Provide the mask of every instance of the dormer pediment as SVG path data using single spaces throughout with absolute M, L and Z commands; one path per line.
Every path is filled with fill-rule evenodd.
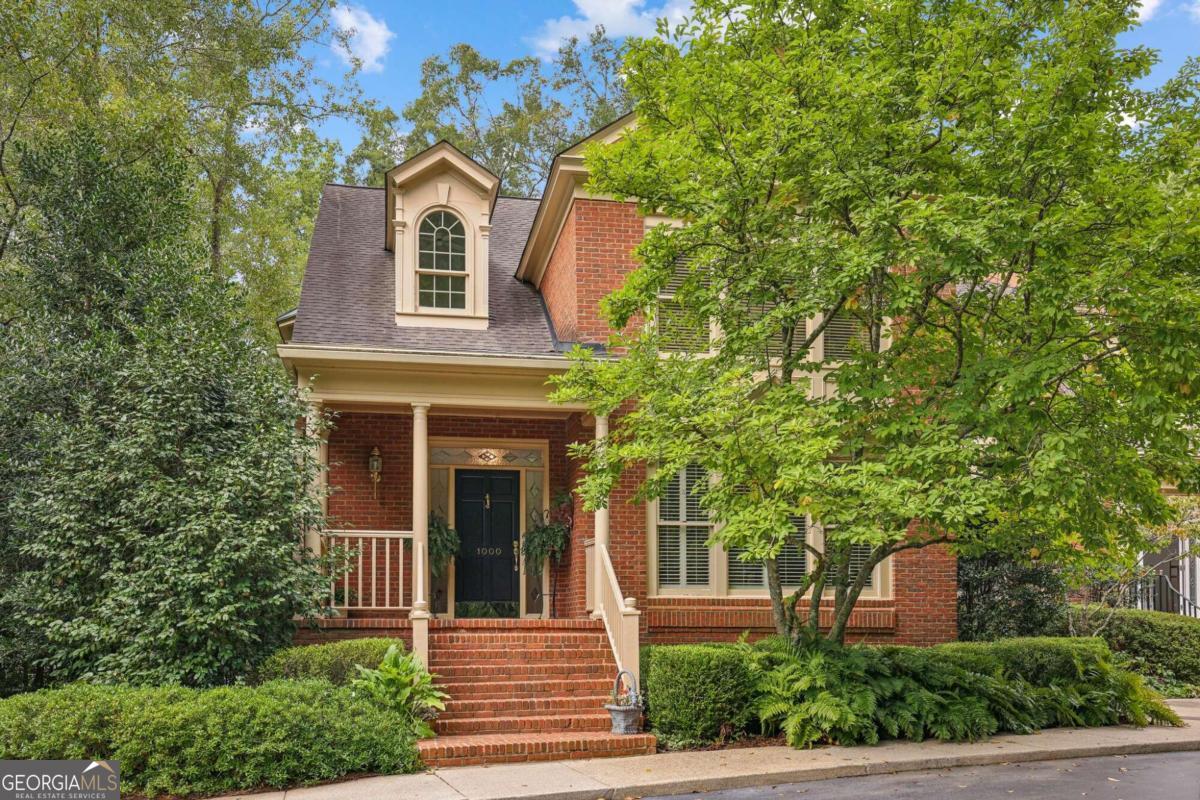
M 395 254 L 396 320 L 400 326 L 487 329 L 489 316 L 488 274 L 491 215 L 499 189 L 500 179 L 444 140 L 388 171 L 386 175 L 386 247 Z
M 386 172 L 385 183 L 387 191 L 386 249 L 393 250 L 396 221 L 405 221 L 405 208 L 413 204 L 404 202 L 404 195 L 417 188 L 440 183 L 435 189 L 445 195 L 447 187 L 474 192 L 478 201 L 485 205 L 485 214 L 489 215 L 499 191 L 501 179 L 444 140 Z M 443 203 L 449 199 L 443 196 Z

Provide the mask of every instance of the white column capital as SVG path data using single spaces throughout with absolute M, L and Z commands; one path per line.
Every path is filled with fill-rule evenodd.
M 418 415 L 425 416 L 430 408 L 431 404 L 426 402 L 414 402 L 409 404 L 413 411 L 414 415 Z

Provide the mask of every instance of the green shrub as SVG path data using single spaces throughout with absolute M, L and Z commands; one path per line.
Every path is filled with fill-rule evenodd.
M 0 759 L 116 758 L 121 761 L 124 789 L 149 795 L 213 794 L 266 787 L 277 788 L 334 779 L 352 773 L 372 772 L 389 774 L 414 771 L 420 765 L 408 719 L 348 689 L 322 681 L 276 681 L 255 687 L 236 686 L 211 689 L 106 687 L 79 684 L 0 700 Z
M 1092 667 L 1102 662 L 1111 662 L 1111 651 L 1101 638 L 1028 637 L 998 640 L 993 642 L 969 642 L 949 643 L 930 648 L 930 652 L 972 671 L 987 674 L 1002 672 L 1005 676 L 1019 678 L 1040 686 L 1053 680 L 1072 680 L 1077 679 L 1080 667 Z
M 411 721 L 411 733 L 418 738 L 428 738 L 434 736 L 434 732 L 428 721 L 436 717 L 436 713 L 445 709 L 445 699 L 449 696 L 434 686 L 433 677 L 412 654 L 404 654 L 399 646 L 394 644 L 389 647 L 378 668 L 356 667 L 360 677 L 353 682 L 354 688 L 384 707 L 390 708 Z
M 284 679 L 300 680 L 309 679 L 325 679 L 337 685 L 346 684 L 358 677 L 357 667 L 374 668 L 382 662 L 389 648 L 395 644 L 403 649 L 403 640 L 391 638 L 362 638 L 322 644 L 291 647 L 277 651 L 268 658 L 259 669 L 258 676 L 261 681 Z
M 755 682 L 750 662 L 743 648 L 718 645 L 676 645 L 655 647 L 647 669 L 642 670 L 649 699 L 649 721 L 654 732 L 670 746 L 694 745 L 730 738 L 744 732 L 751 719 Z
M 1160 676 L 1171 675 L 1175 680 L 1188 684 L 1200 684 L 1200 620 L 1170 613 L 1129 609 L 1112 610 L 1111 619 L 1106 612 L 1095 616 L 1098 622 L 1107 622 L 1095 632 L 1102 637 L 1112 649 L 1142 660 L 1151 675 Z
M 1141 726 L 1155 722 L 1179 724 L 1178 718 L 1145 686 L 1140 677 L 1115 666 L 1107 648 L 1101 640 L 1032 638 L 989 643 L 953 644 L 930 648 L 896 647 L 819 647 L 785 650 L 777 641 L 757 644 L 760 666 L 755 707 L 765 731 L 781 730 L 791 745 L 801 747 L 825 741 L 841 744 L 873 744 L 884 738 L 903 738 L 918 741 L 931 737 L 946 741 L 970 741 L 1002 731 L 1024 733 L 1051 726 L 1097 726 L 1126 722 Z
M 982 641 L 1043 634 L 1066 614 L 1066 584 L 1059 571 L 1049 564 L 1033 562 L 1001 553 L 989 553 L 978 557 L 963 557 L 958 560 L 958 635 L 962 641 Z

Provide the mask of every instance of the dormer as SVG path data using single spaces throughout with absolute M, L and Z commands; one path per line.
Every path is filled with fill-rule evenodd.
M 499 178 L 444 140 L 389 171 L 386 176 L 386 248 L 394 252 L 397 325 L 415 327 L 437 327 L 484 330 L 488 328 L 488 249 L 491 215 L 499 188 Z

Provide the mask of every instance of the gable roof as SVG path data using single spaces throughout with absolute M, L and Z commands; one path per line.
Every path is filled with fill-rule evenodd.
M 611 143 L 621 137 L 624 132 L 636 124 L 636 112 L 629 112 L 564 149 L 554 157 L 546 181 L 543 196 L 519 261 L 516 274 L 519 279 L 530 282 L 536 287 L 540 285 L 548 261 L 574 196 L 590 176 L 584 164 L 584 152 L 588 144 L 595 142 Z
M 540 297 L 533 288 L 513 277 L 540 200 L 536 199 L 497 197 L 492 214 L 489 244 L 489 326 L 484 330 L 400 326 L 395 321 L 395 254 L 385 249 L 378 230 L 385 213 L 385 189 L 327 184 L 324 189 L 313 234 L 291 344 L 358 346 L 433 353 L 561 356 Z

